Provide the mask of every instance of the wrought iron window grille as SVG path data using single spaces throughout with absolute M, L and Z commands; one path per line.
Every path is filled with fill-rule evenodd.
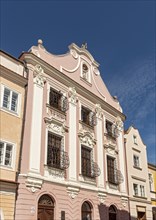
M 69 157 L 67 153 L 66 151 L 65 153 L 65 151 L 53 146 L 54 147 L 50 147 L 49 150 L 48 154 L 47 165 L 50 167 L 64 170 L 68 168 L 70 163 L 69 162 Z
M 107 160 L 107 164 L 108 178 L 108 182 L 112 184 L 118 185 L 122 183 L 124 180 L 123 176 L 121 172 L 121 171 L 116 168 L 116 162 L 115 158 L 109 157 L 108 155 Z
M 49 100 L 49 104 L 50 106 L 55 108 L 63 112 L 66 112 L 68 110 L 69 106 L 68 100 L 67 97 L 66 97 L 59 91 L 53 90 L 55 89 L 50 88 Z
M 92 160 L 91 155 L 91 150 L 85 147 L 82 147 L 81 154 L 81 167 L 82 175 L 85 177 L 94 178 L 100 175 L 101 172 L 99 167 L 97 163 Z
M 62 143 L 63 145 L 63 140 L 61 136 L 54 135 L 53 133 L 49 132 L 48 133 L 48 143 L 47 160 L 47 164 L 50 168 L 51 167 L 64 170 L 68 168 L 69 166 L 69 158 L 67 152 L 66 153 L 63 149 Z
M 91 126 L 92 127 L 96 126 L 97 124 L 97 120 L 96 113 L 82 106 L 81 113 L 81 121 L 87 125 Z

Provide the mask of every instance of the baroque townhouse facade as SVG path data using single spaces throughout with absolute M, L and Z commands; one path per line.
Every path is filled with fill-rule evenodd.
M 55 219 L 66 220 L 129 220 L 129 208 L 126 177 L 123 124 L 125 119 L 124 115 L 117 99 L 112 97 L 108 91 L 101 77 L 98 69 L 99 65 L 88 51 L 85 44 L 79 47 L 75 44 L 69 45 L 69 52 L 64 55 L 54 55 L 48 52 L 44 47 L 40 39 L 37 46 L 33 46 L 29 51 L 22 54 L 19 59 L 26 63 L 29 74 L 25 120 L 25 124 L 23 138 L 21 167 L 18 179 L 18 187 L 15 220 L 51 220 Z
M 152 209 L 153 219 L 151 220 L 156 220 L 156 165 L 148 163 L 149 180 L 150 192 L 152 205 Z
M 147 156 L 146 147 L 143 142 L 140 135 L 138 130 L 132 126 L 126 131 L 125 132 L 125 143 L 127 167 L 127 176 L 128 184 L 129 196 L 130 210 L 131 220 L 137 219 L 138 220 L 151 220 L 152 218 L 151 198 L 150 195 L 149 182 L 148 171 Z
M 8 54 L 4 52 L 0 51 L 0 89 L 1 93 L 0 108 L 0 118 L 1 122 L 0 137 L 0 220 L 14 220 L 16 195 L 16 191 L 18 186 L 17 180 L 17 176 L 19 171 L 19 161 L 21 145 L 22 133 L 23 121 L 24 115 L 25 93 L 25 87 L 27 84 L 27 75 L 23 63 Z

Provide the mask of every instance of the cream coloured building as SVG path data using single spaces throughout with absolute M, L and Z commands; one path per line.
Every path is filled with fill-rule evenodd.
M 137 219 L 138 220 L 151 220 L 152 218 L 152 212 L 151 201 L 149 185 L 148 173 L 147 156 L 146 147 L 143 142 L 139 133 L 138 129 L 137 129 L 132 126 L 125 132 L 124 138 L 125 136 L 125 142 L 127 170 L 127 178 L 128 182 L 129 196 L 130 210 L 131 220 Z
M 151 198 L 152 206 L 153 219 L 151 220 L 156 220 L 156 165 L 149 163 L 148 164 L 149 180 L 149 185 Z
M 17 187 L 18 187 L 17 180 L 17 176 L 19 172 L 19 166 L 20 150 L 22 139 L 22 132 L 24 112 L 25 98 L 25 87 L 27 83 L 26 73 L 22 62 L 16 59 L 8 54 L 4 52 L 0 51 L 0 93 L 1 98 L 0 103 L 0 121 L 1 119 L 0 128 L 0 220 L 14 220 L 14 215 L 16 195 Z

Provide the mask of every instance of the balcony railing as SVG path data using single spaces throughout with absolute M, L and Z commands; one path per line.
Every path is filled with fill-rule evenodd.
M 83 164 L 82 165 L 82 175 L 85 177 L 94 178 L 100 176 L 101 172 L 101 171 L 97 163 L 93 161 L 92 160 L 90 164 L 85 163 Z
M 123 176 L 120 170 L 116 169 L 115 168 L 111 174 L 108 174 L 108 182 L 112 184 L 118 185 L 122 183 L 124 180 Z
M 69 157 L 67 153 L 67 152 L 64 151 L 57 147 L 50 147 L 48 151 L 47 165 L 50 167 L 64 170 L 68 168 L 70 163 L 69 162 Z

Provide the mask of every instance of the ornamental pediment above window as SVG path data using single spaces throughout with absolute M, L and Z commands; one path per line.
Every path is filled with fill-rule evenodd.
M 96 140 L 93 133 L 88 132 L 83 130 L 80 130 L 78 134 L 81 144 L 84 144 L 85 146 L 92 147 L 93 148 L 96 143 Z

